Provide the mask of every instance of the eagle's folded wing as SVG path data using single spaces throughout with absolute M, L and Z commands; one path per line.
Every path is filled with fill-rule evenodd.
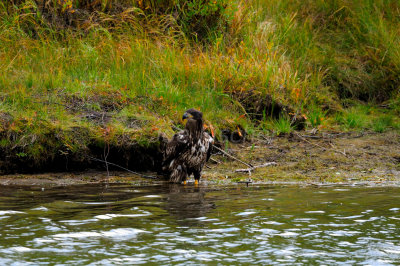
M 174 135 L 172 139 L 168 142 L 165 149 L 164 158 L 164 166 L 169 165 L 169 163 L 181 153 L 183 152 L 183 151 L 187 146 L 189 139 L 189 138 L 188 134 L 186 130 L 182 130 Z

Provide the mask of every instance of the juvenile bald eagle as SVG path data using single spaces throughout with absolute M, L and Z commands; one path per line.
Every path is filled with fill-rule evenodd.
M 168 174 L 169 180 L 172 183 L 186 183 L 186 179 L 192 174 L 194 175 L 195 183 L 197 185 L 201 175 L 202 169 L 210 157 L 213 143 L 213 139 L 204 129 L 203 115 L 200 111 L 193 109 L 189 109 L 183 115 L 182 120 L 188 119 L 185 128 L 185 129 L 175 134 L 171 140 L 167 142 L 164 140 L 165 145 L 163 153 L 163 161 L 162 168 L 164 172 Z

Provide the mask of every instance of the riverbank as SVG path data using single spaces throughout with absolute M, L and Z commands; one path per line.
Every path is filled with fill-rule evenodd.
M 161 5 L 154 5 L 153 1 L 69 1 L 17 0 L 0 4 L 0 174 L 37 174 L 49 172 L 74 172 L 92 169 L 103 171 L 105 166 L 97 160 L 110 161 L 135 171 L 157 171 L 160 164 L 158 136 L 163 133 L 169 138 L 184 126 L 180 118 L 187 108 L 195 108 L 203 112 L 208 132 L 214 132 L 220 146 L 249 161 L 259 157 L 261 162 L 292 155 L 291 152 L 266 153 L 263 149 L 273 151 L 264 140 L 271 138 L 280 145 L 288 145 L 275 136 L 290 135 L 296 137 L 295 131 L 375 132 L 385 134 L 400 129 L 400 66 L 399 3 L 395 1 L 355 3 L 340 0 L 329 3 L 322 1 L 241 1 L 232 0 L 202 1 L 198 6 L 183 1 L 168 1 Z M 301 154 L 294 154 L 269 170 L 280 169 L 273 177 L 302 178 L 310 173 L 293 164 Z M 216 167 L 219 176 L 224 176 L 237 166 L 226 161 Z M 335 149 L 322 138 L 314 137 L 306 139 L 330 150 Z M 236 143 L 250 138 L 254 140 L 240 148 Z M 323 180 L 334 177 L 317 173 Z M 352 160 L 344 155 L 343 161 Z M 233 178 L 245 178 L 237 174 Z
M 238 159 L 256 166 L 271 162 L 277 164 L 255 169 L 250 175 L 245 172 L 236 172 L 237 169 L 249 168 L 247 166 L 222 154 L 213 155 L 204 170 L 200 185 L 227 185 L 250 180 L 254 183 L 282 183 L 320 185 L 333 183 L 338 184 L 345 184 L 398 185 L 400 181 L 400 136 L 398 132 L 392 131 L 386 133 L 360 132 L 346 133 L 328 132 L 312 135 L 305 132 L 293 132 L 292 134 L 280 137 L 267 137 L 240 144 L 231 145 L 226 151 Z M 108 173 L 106 171 L 90 170 L 90 171 L 71 173 L 51 173 L 32 175 L 0 175 L 0 185 L 27 185 L 50 186 L 84 184 L 104 182 L 114 182 L 138 184 L 157 184 L 163 180 L 149 180 L 125 171 L 112 171 Z

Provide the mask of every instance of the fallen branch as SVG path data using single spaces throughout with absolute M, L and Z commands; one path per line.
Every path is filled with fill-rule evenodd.
M 266 163 L 265 163 L 261 165 L 254 166 L 250 168 L 244 169 L 238 169 L 234 171 L 236 172 L 248 172 L 249 174 L 256 169 L 259 168 L 275 165 L 277 165 L 277 163 L 275 162 L 268 162 Z
M 229 154 L 223 150 L 215 146 L 213 146 L 213 148 L 221 152 L 232 159 L 233 159 L 245 165 L 250 168 L 251 168 L 255 167 L 249 163 L 244 162 L 237 158 Z

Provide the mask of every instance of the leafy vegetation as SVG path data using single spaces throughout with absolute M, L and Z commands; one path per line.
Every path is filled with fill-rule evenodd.
M 175 128 L 182 127 L 180 117 L 185 109 L 193 107 L 201 110 L 219 138 L 222 130 L 228 128 L 234 131 L 239 127 L 251 132 L 270 130 L 283 133 L 292 131 L 296 117 L 307 117 L 310 127 L 339 125 L 347 130 L 371 130 L 382 132 L 390 128 L 399 128 L 400 68 L 400 4 L 396 0 L 366 1 L 323 0 L 311 1 L 286 0 L 282 1 L 198 0 L 185 1 L 179 0 L 160 1 L 148 0 L 121 1 L 111 0 L 92 1 L 84 0 L 11 0 L 0 2 L 0 106 L 0 148 L 22 160 L 32 160 L 36 163 L 47 161 L 57 155 L 86 154 L 89 147 L 121 147 L 138 143 L 143 146 L 152 146 L 161 131 L 171 136 Z M 368 100 L 370 106 L 384 105 L 385 109 L 367 107 L 370 111 L 362 110 Z

